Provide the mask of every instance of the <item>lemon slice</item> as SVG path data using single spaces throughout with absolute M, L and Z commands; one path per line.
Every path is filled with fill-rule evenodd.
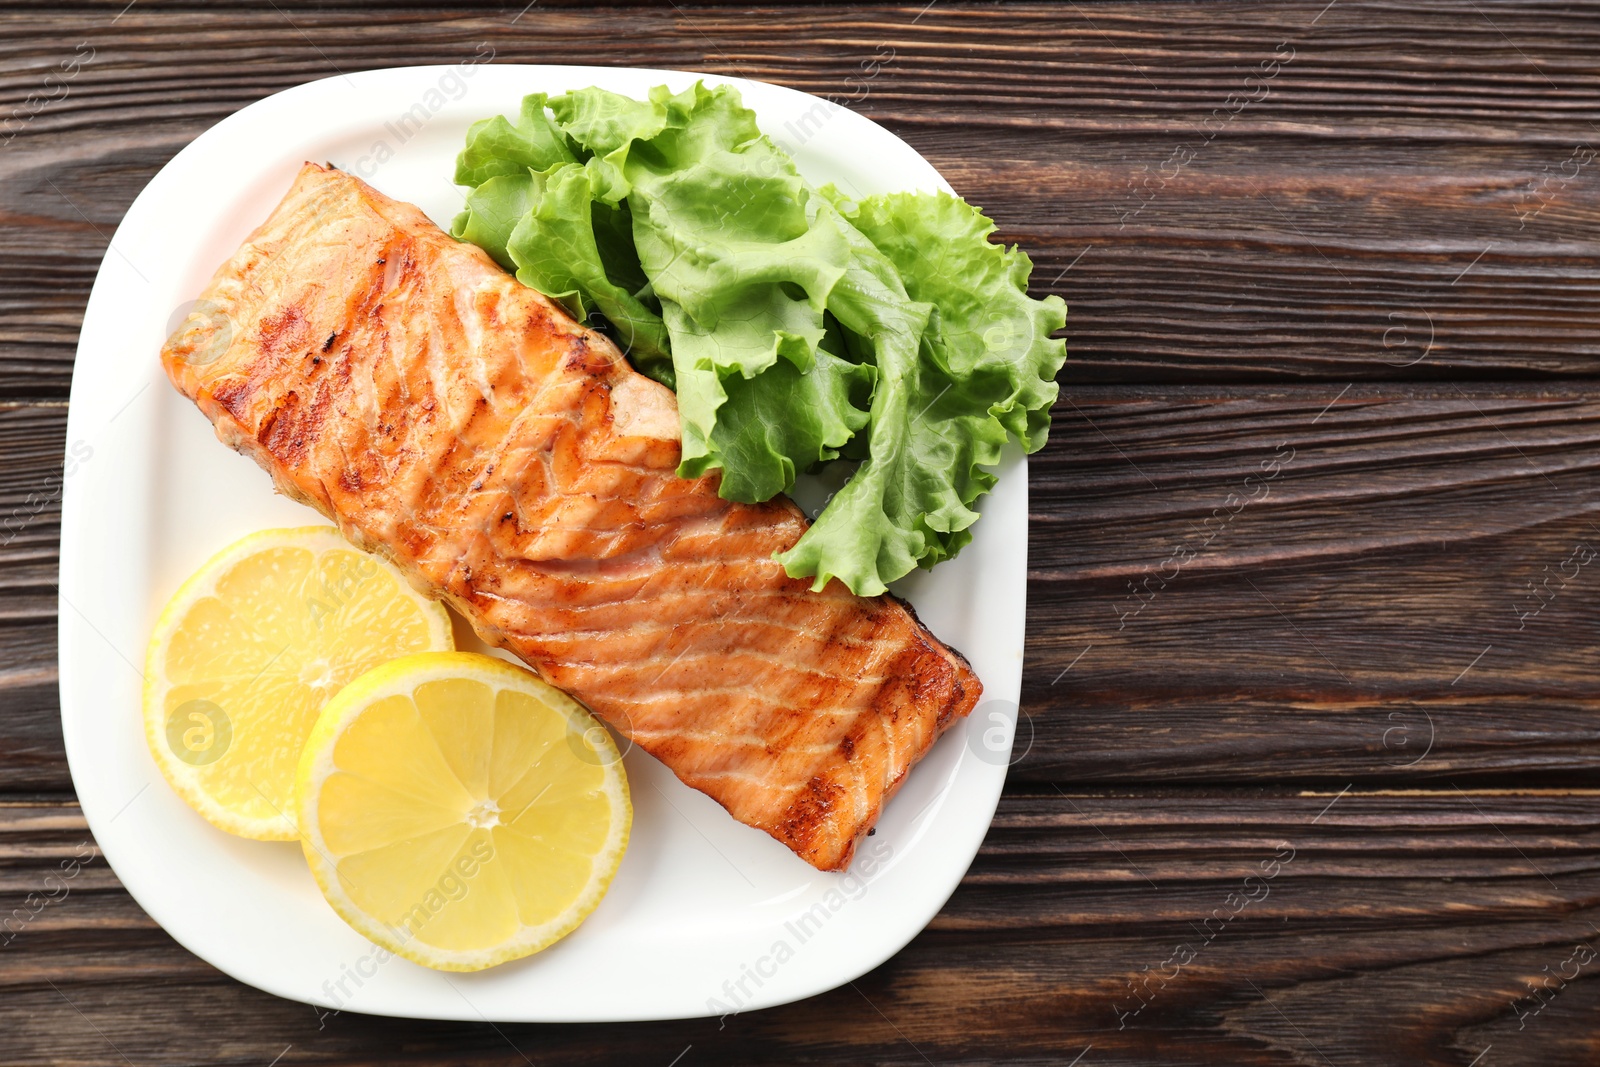
M 602 899 L 625 851 L 633 814 L 621 760 L 609 734 L 579 703 L 526 670 L 483 655 L 453 652 L 416 654 L 381 666 L 348 685 L 325 709 L 301 754 L 296 793 L 304 852 L 317 881 L 335 912 L 369 940 L 414 962 L 444 970 L 477 970 L 540 951 L 578 927 Z
M 216 827 L 250 838 L 287 841 L 298 837 L 293 804 L 295 773 L 303 744 L 324 705 L 349 681 L 385 661 L 410 653 L 454 648 L 449 620 L 445 609 L 413 590 L 394 566 L 352 547 L 331 526 L 265 530 L 248 536 L 219 552 L 178 589 L 158 619 L 147 657 L 144 710 L 147 741 L 160 770 L 182 798 Z

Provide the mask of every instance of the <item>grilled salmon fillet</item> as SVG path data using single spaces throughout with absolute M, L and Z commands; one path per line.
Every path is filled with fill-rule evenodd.
M 212 420 L 220 440 L 257 460 L 283 493 L 328 515 L 354 544 L 392 560 L 420 588 L 458 610 L 485 641 L 510 651 L 749 826 L 763 830 L 820 870 L 842 870 L 896 788 L 944 729 L 973 708 L 982 686 L 964 659 L 930 634 L 902 601 L 854 596 L 836 580 L 820 593 L 789 577 L 771 555 L 794 545 L 809 523 L 786 497 L 752 506 L 720 499 L 715 476 L 682 480 L 677 409 L 671 391 L 634 371 L 613 344 L 507 274 L 480 249 L 452 239 L 422 214 L 336 169 L 307 163 L 282 203 L 219 272 L 161 354 L 171 381 Z

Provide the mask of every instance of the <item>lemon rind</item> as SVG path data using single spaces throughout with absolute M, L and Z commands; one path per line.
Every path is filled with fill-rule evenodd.
M 159 712 L 168 686 L 161 668 L 178 622 L 199 599 L 214 592 L 217 580 L 232 564 L 264 548 L 286 546 L 305 547 L 317 552 L 338 549 L 362 552 L 330 525 L 264 529 L 245 535 L 215 553 L 179 586 L 158 615 L 146 653 L 142 710 L 147 747 L 164 778 L 179 797 L 214 827 L 251 840 L 292 841 L 300 837 L 292 809 L 261 820 L 244 817 L 213 800 L 197 783 L 192 771 L 167 750 L 163 737 L 165 725 Z M 420 594 L 401 571 L 382 557 L 364 553 L 393 573 L 399 589 L 419 606 L 430 625 L 430 642 L 445 650 L 454 648 L 453 633 L 448 614 L 442 605 Z

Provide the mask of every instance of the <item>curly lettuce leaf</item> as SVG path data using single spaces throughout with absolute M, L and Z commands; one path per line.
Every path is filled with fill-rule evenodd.
M 817 225 L 817 212 L 837 216 L 836 210 L 805 183 L 789 158 L 764 137 L 734 90 L 696 85 L 676 96 L 659 87 L 643 102 L 597 89 L 582 90 L 550 101 L 560 128 L 594 155 L 588 165 L 598 197 L 624 197 L 632 212 L 634 244 L 669 331 L 683 433 L 682 475 L 690 477 L 721 470 L 720 494 L 753 503 L 792 489 L 798 472 L 833 458 L 869 419 L 864 403 L 875 372 L 824 347 L 827 300 L 853 255 L 832 225 Z
M 996 483 L 992 471 L 1009 436 L 1016 436 L 1029 453 L 1044 445 L 1058 385 L 1053 381 L 1065 358 L 1065 342 L 1049 336 L 1065 324 L 1065 305 L 1057 296 L 1035 301 L 1025 292 L 1032 264 L 1024 253 L 989 242 L 994 223 L 960 199 L 943 194 L 894 194 L 853 202 L 828 189 L 838 206 L 891 264 L 908 297 L 934 306 L 914 364 L 886 368 L 873 402 L 868 458 L 792 550 L 779 556 L 791 576 L 815 575 L 817 589 L 836 576 L 859 594 L 872 594 L 918 565 L 926 568 L 953 556 L 969 541 L 978 512 L 971 506 Z
M 934 317 L 934 305 L 913 299 L 893 262 L 836 210 L 828 220 L 851 249 L 852 258 L 828 305 L 842 326 L 870 351 L 878 375 L 871 402 L 866 458 L 795 546 L 777 557 L 792 577 L 813 577 L 816 590 L 836 577 L 859 595 L 875 595 L 919 565 L 946 558 L 961 546 L 957 536 L 977 517 L 960 498 L 969 478 L 960 462 L 950 463 L 935 444 L 974 447 L 968 442 L 945 440 L 954 403 L 944 403 L 948 391 L 935 382 L 922 356 L 924 335 Z
M 1012 436 L 1030 453 L 1043 445 L 1065 344 L 1049 337 L 1065 323 L 1062 301 L 1027 297 L 1030 262 L 1022 252 L 989 243 L 994 224 L 963 201 L 946 195 L 902 194 L 856 200 L 806 184 L 790 158 L 763 135 L 735 90 L 698 84 L 678 94 L 658 86 L 644 102 L 597 89 L 526 98 L 520 119 L 476 123 L 458 165 L 458 180 L 475 187 L 454 230 L 514 268 L 525 283 L 566 302 L 580 316 L 596 310 L 631 337 L 634 362 L 677 389 L 683 446 L 680 475 L 721 471 L 720 493 L 731 500 L 760 501 L 793 488 L 797 474 L 839 456 L 862 462 L 794 548 L 778 556 L 793 577 L 812 577 L 818 589 L 836 577 L 858 594 L 875 595 L 900 576 L 950 557 L 969 541 L 977 499 L 996 482 L 992 469 Z
M 474 186 L 452 226 L 452 235 L 479 245 L 523 282 L 562 304 L 578 321 L 590 321 L 593 311 L 603 315 L 617 341 L 641 371 L 673 385 L 667 331 L 653 297 L 648 298 L 648 282 L 633 245 L 631 216 L 627 206 L 596 200 L 591 191 L 591 173 L 578 158 L 589 154 L 573 145 L 547 115 L 545 94 L 527 96 L 516 124 L 500 116 L 473 124 L 457 163 L 456 182 Z
M 517 268 L 508 251 L 509 238 L 522 219 L 531 210 L 533 193 L 531 174 L 525 169 L 519 172 L 491 176 L 466 196 L 466 205 L 453 221 L 450 231 L 455 238 L 468 241 L 482 248 L 503 267 L 514 272 Z
M 1044 446 L 1050 423 L 1050 411 L 1060 391 L 1055 379 L 1066 359 L 1065 340 L 1051 337 L 1065 325 L 1066 304 L 1054 294 L 1041 300 L 1027 296 L 1032 260 L 1020 249 L 990 242 L 996 225 L 973 206 L 950 194 L 897 193 L 851 201 L 830 188 L 824 190 L 872 243 L 892 261 L 912 299 L 933 303 L 937 315 L 928 335 L 931 359 L 948 381 L 959 381 L 972 404 L 986 403 L 988 412 L 1031 454 Z
M 519 281 L 563 303 L 578 321 L 588 321 L 591 309 L 598 310 L 610 323 L 622 349 L 642 372 L 656 376 L 669 362 L 667 330 L 661 317 L 608 275 L 593 219 L 594 206 L 588 171 L 581 165 L 566 162 L 543 172 L 529 172 L 528 208 L 506 242 Z M 617 209 L 599 204 L 599 209 L 614 213 Z
M 476 187 L 496 177 L 523 174 L 529 171 L 543 171 L 560 163 L 580 162 L 576 149 L 552 122 L 546 108 L 548 97 L 540 92 L 523 98 L 518 118 L 514 123 L 501 115 L 473 123 L 468 132 L 465 146 L 456 161 L 455 184 Z

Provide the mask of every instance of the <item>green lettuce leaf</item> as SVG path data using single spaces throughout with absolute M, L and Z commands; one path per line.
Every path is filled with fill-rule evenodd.
M 551 121 L 546 108 L 547 94 L 531 94 L 522 101 L 519 117 L 514 123 L 501 115 L 476 122 L 469 129 L 465 147 L 456 160 L 455 184 L 478 187 L 492 178 L 507 175 L 521 175 L 530 170 L 543 171 L 560 163 L 580 162 L 575 147 Z
M 597 197 L 625 198 L 632 211 L 634 244 L 669 331 L 683 433 L 682 476 L 721 470 L 720 493 L 727 498 L 754 503 L 792 489 L 797 473 L 833 458 L 869 418 L 864 402 L 876 372 L 823 347 L 828 297 L 853 256 L 837 225 L 817 224 L 818 213 L 837 218 L 836 208 L 807 185 L 789 158 L 764 137 L 734 90 L 696 85 L 676 96 L 659 87 L 643 102 L 592 88 L 550 101 L 560 128 L 595 155 L 588 163 Z
M 451 231 L 456 238 L 468 241 L 484 249 L 502 266 L 514 272 L 517 268 L 508 251 L 510 236 L 532 207 L 533 188 L 531 174 L 525 169 L 519 172 L 492 176 L 469 193 L 464 208 L 453 221 Z
M 892 261 L 912 299 L 933 304 L 937 315 L 928 335 L 931 359 L 949 383 L 960 382 L 972 405 L 982 404 L 1030 454 L 1044 446 L 1059 386 L 1053 381 L 1066 360 L 1065 341 L 1051 336 L 1065 326 L 1066 306 L 1059 296 L 1035 300 L 1026 294 L 1033 263 L 1022 249 L 990 243 L 996 224 L 962 199 L 946 194 L 899 193 L 867 198 L 855 204 L 830 188 L 825 190 L 869 240 Z
M 560 302 L 578 321 L 589 322 L 598 311 L 620 346 L 642 372 L 673 385 L 667 331 L 633 245 L 631 215 L 626 205 L 596 200 L 591 191 L 592 172 L 578 159 L 590 153 L 575 146 L 549 119 L 543 93 L 526 97 L 516 124 L 500 116 L 473 124 L 457 163 L 456 182 L 474 186 L 452 226 L 452 235 L 480 246 L 527 285 Z
M 971 505 L 994 485 L 995 475 L 988 468 L 998 463 L 1008 436 L 1016 436 L 1029 453 L 1044 445 L 1058 387 L 1053 379 L 1065 359 L 1065 342 L 1049 336 L 1065 324 L 1065 305 L 1057 296 L 1035 301 L 1025 293 L 1032 264 L 1024 253 L 988 242 L 995 225 L 960 199 L 943 194 L 896 194 L 853 202 L 829 190 L 850 219 L 891 262 L 909 297 L 937 308 L 921 338 L 920 359 L 894 373 L 886 369 L 874 398 L 868 458 L 792 550 L 779 556 L 791 575 L 815 575 L 818 587 L 837 576 L 858 593 L 874 592 L 915 565 L 929 567 L 956 554 L 968 541 L 978 514 Z
M 667 330 L 661 316 L 611 279 L 603 258 L 592 213 L 596 210 L 618 215 L 618 208 L 594 204 L 588 169 L 575 163 L 563 163 L 542 172 L 529 172 L 529 207 L 507 239 L 507 248 L 519 281 L 563 303 L 578 321 L 588 321 L 591 309 L 596 309 L 607 318 L 622 349 L 642 372 L 659 376 L 669 363 Z M 642 276 L 636 260 L 632 269 Z
M 1045 441 L 1065 344 L 1049 336 L 1065 323 L 1062 301 L 1029 299 L 1027 255 L 989 242 L 994 223 L 955 196 L 902 193 L 858 200 L 808 185 L 789 157 L 766 138 L 733 89 L 698 84 L 676 95 L 659 86 L 643 102 L 591 87 L 559 97 L 529 96 L 516 123 L 502 118 L 475 124 L 457 166 L 457 180 L 474 188 L 453 232 L 484 247 L 526 282 L 584 316 L 596 310 L 628 341 L 635 364 L 677 388 L 685 477 L 719 470 L 721 495 L 755 502 L 792 489 L 798 474 L 841 456 L 861 463 L 794 548 L 778 557 L 792 576 L 813 578 L 818 589 L 836 577 L 858 594 L 874 595 L 911 570 L 951 557 L 969 541 L 977 499 L 996 482 L 992 469 L 1010 437 L 1035 452 Z

